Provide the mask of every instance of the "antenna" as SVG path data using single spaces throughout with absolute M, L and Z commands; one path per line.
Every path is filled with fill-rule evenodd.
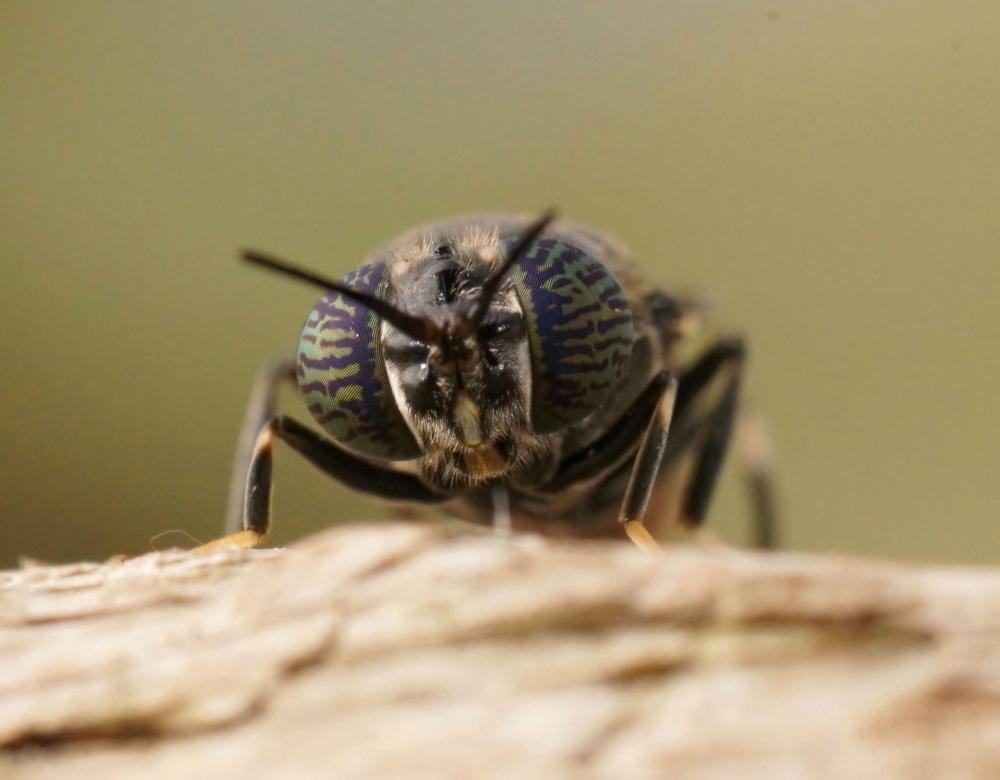
M 519 239 L 505 260 L 485 282 L 475 307 L 468 321 L 469 332 L 474 332 L 482 322 L 505 277 L 514 266 L 523 259 L 532 245 L 548 226 L 556 216 L 555 209 L 550 209 L 529 226 Z
M 296 266 L 267 253 L 255 250 L 242 250 L 239 255 L 246 262 L 293 277 L 332 292 L 338 293 L 363 305 L 407 335 L 425 344 L 436 344 L 447 338 L 439 326 L 431 320 L 406 313 L 387 301 L 331 280 L 319 274 Z M 555 218 L 555 210 L 549 210 L 528 226 L 505 260 L 486 280 L 470 316 L 460 324 L 460 329 L 467 335 L 475 332 L 481 324 L 504 279 L 512 268 L 523 259 L 532 245 Z
M 333 292 L 338 293 L 363 305 L 390 323 L 400 331 L 421 342 L 429 344 L 438 342 L 440 334 L 439 329 L 433 322 L 404 312 L 384 300 L 331 280 L 319 274 L 298 267 L 265 253 L 254 250 L 243 250 L 240 254 L 245 261 L 307 282 Z

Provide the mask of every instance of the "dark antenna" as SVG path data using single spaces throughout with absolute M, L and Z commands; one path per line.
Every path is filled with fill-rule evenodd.
M 503 263 L 491 275 L 483 285 L 482 290 L 468 322 L 469 331 L 474 332 L 481 324 L 493 299 L 499 290 L 504 278 L 515 265 L 522 260 L 531 246 L 544 231 L 556 216 L 555 209 L 550 209 L 529 226 L 518 240 Z
M 241 257 L 247 262 L 294 277 L 333 292 L 338 293 L 363 305 L 390 323 L 403 333 L 421 342 L 429 344 L 437 342 L 440 336 L 439 329 L 430 321 L 405 313 L 386 301 L 328 279 L 316 273 L 299 268 L 272 256 L 255 250 L 242 250 Z

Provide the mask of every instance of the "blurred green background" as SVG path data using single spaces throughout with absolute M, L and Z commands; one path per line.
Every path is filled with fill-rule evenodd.
M 997 412 L 1000 268 L 1000 3 L 843 0 L 836 3 L 678 1 L 641 3 L 5 2 L 0 9 L 0 562 L 11 565 L 19 555 L 62 560 L 142 552 L 158 532 L 179 528 L 205 540 L 220 531 L 233 445 L 256 366 L 278 349 L 291 349 L 316 293 L 301 285 L 242 267 L 234 260 L 237 246 L 266 247 L 336 275 L 351 269 L 376 245 L 417 224 L 484 209 L 534 211 L 549 205 L 623 239 L 658 283 L 707 292 L 722 327 L 748 333 L 753 349 L 749 389 L 778 443 L 788 545 L 913 559 L 990 562 L 1000 558 Z M 283 448 L 277 456 L 274 543 L 283 544 L 332 522 L 381 515 L 378 507 L 341 489 Z M 745 538 L 747 516 L 738 475 L 730 464 L 711 521 L 730 540 Z M 191 543 L 178 533 L 156 540 L 158 547 Z M 309 415 L 290 393 L 284 409 Z

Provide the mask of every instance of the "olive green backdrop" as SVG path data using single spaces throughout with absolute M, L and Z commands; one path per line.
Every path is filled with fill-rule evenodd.
M 988 562 L 1000 559 L 997 398 L 1000 271 L 1000 6 L 995 0 L 788 2 L 513 3 L 5 2 L 0 9 L 0 558 L 7 565 L 21 555 L 57 560 L 146 551 L 157 533 L 180 528 L 204 540 L 220 530 L 233 442 L 256 365 L 277 349 L 291 349 L 315 291 L 238 265 L 234 249 L 245 244 L 271 249 L 336 275 L 351 269 L 373 246 L 418 223 L 482 209 L 533 211 L 549 205 L 622 238 L 657 282 L 707 292 L 723 327 L 748 333 L 754 348 L 749 388 L 778 442 L 789 546 L 918 559 Z M 370 502 L 345 492 L 282 449 L 278 454 L 274 542 L 284 543 L 327 524 L 381 514 Z M 736 471 L 730 466 L 711 520 L 731 540 L 744 538 L 746 515 Z M 190 543 L 176 534 L 155 540 L 159 546 Z M 289 394 L 286 410 L 308 415 Z

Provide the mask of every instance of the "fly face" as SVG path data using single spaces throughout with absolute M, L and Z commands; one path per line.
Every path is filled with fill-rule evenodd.
M 425 479 L 445 487 L 477 484 L 525 468 L 544 447 L 544 439 L 533 434 L 530 420 L 531 396 L 531 358 L 524 314 L 511 283 L 505 283 L 492 298 L 477 327 L 468 327 L 499 253 L 499 243 L 494 233 L 455 237 L 400 263 L 393 277 L 394 304 L 403 311 L 433 324 L 441 338 L 431 345 L 415 339 L 388 323 L 382 325 L 382 347 L 388 378 L 400 412 L 424 454 L 420 466 Z

